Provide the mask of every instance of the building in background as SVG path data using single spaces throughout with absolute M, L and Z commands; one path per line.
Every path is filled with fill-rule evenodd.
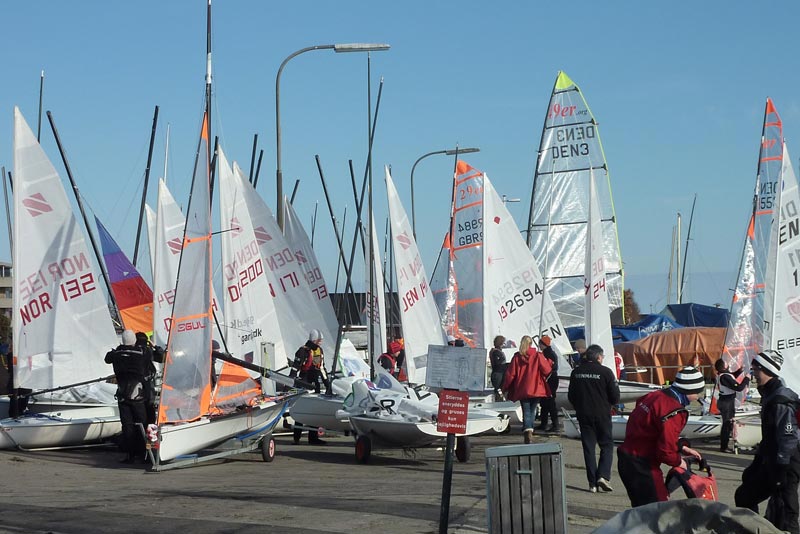
M 0 262 L 0 313 L 7 317 L 10 320 L 12 316 L 12 301 L 13 283 L 11 263 L 5 262 Z

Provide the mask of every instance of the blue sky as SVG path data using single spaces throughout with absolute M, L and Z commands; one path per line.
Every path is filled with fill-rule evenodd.
M 790 3 L 771 11 L 754 2 L 422 2 L 277 2 L 216 0 L 213 15 L 214 94 L 212 135 L 219 135 L 227 156 L 249 170 L 254 133 L 264 154 L 258 188 L 272 208 L 275 204 L 275 77 L 281 61 L 295 50 L 318 44 L 367 42 L 391 44 L 391 51 L 371 54 L 373 106 L 381 76 L 384 84 L 373 155 L 377 220 L 381 228 L 387 214 L 382 166 L 390 164 L 401 196 L 410 213 L 409 175 L 414 161 L 425 153 L 458 145 L 482 149 L 464 159 L 489 175 L 499 193 L 523 202 L 508 205 L 522 228 L 525 223 L 543 117 L 558 70 L 564 70 L 582 89 L 599 123 L 610 171 L 626 278 L 644 312 L 665 305 L 672 230 L 679 210 L 683 215 L 684 239 L 693 197 L 697 194 L 684 299 L 728 307 L 752 196 L 765 98 L 772 97 L 782 117 L 790 154 L 800 155 L 794 141 L 800 114 L 796 60 L 797 5 Z M 206 2 L 8 1 L 0 4 L 6 46 L 0 47 L 3 77 L 0 105 L 0 164 L 12 170 L 12 109 L 17 104 L 36 131 L 40 70 L 45 69 L 44 110 L 51 110 L 83 196 L 127 252 L 131 254 L 154 105 L 161 106 L 149 202 L 155 203 L 155 181 L 163 172 L 166 123 L 171 125 L 168 182 L 178 200 L 186 202 L 204 97 Z M 292 59 L 281 77 L 282 166 L 286 193 L 301 179 L 295 206 L 308 223 L 319 200 L 316 244 L 331 287 L 334 283 L 337 253 L 314 157 L 320 156 L 338 219 L 347 205 L 347 241 L 352 240 L 353 205 L 347 160 L 352 158 L 359 181 L 363 175 L 367 148 L 367 55 L 314 51 Z M 414 174 L 418 241 L 430 274 L 447 224 L 453 159 L 434 155 L 419 164 Z M 47 120 L 43 117 L 42 144 L 59 170 L 63 169 Z M 0 231 L 0 259 L 10 259 L 6 233 Z

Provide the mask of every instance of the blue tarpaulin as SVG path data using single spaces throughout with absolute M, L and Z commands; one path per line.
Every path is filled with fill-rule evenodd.
M 670 318 L 663 315 L 656 314 L 644 315 L 638 322 L 629 325 L 612 327 L 612 337 L 614 343 L 636 340 L 657 332 L 661 332 L 678 328 L 682 326 Z M 571 327 L 566 329 L 568 337 L 572 341 L 585 338 L 584 327 Z
M 729 313 L 727 309 L 693 303 L 687 303 L 685 304 L 669 304 L 661 311 L 661 315 L 665 315 L 673 320 L 683 326 L 690 327 L 700 326 L 703 327 L 728 327 Z

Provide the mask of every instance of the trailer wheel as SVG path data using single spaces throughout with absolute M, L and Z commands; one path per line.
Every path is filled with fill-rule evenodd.
M 357 437 L 355 445 L 355 455 L 358 462 L 366 464 L 369 460 L 371 453 L 371 440 L 366 436 L 361 435 Z
M 274 460 L 276 452 L 276 444 L 270 433 L 262 438 L 261 447 L 261 451 L 262 459 L 266 462 L 271 462 Z
M 455 455 L 457 460 L 462 463 L 468 462 L 470 458 L 471 454 L 471 444 L 469 438 L 466 436 L 458 436 L 456 440 Z
M 493 426 L 492 430 L 496 433 L 500 434 L 505 433 L 510 429 L 510 417 L 498 417 L 497 423 Z

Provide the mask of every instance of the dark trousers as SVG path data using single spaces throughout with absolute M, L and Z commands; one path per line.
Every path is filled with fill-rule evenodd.
M 548 417 L 554 427 L 558 427 L 559 423 L 558 414 L 558 410 L 556 406 L 556 393 L 559 383 L 558 376 L 548 378 L 547 382 L 551 392 L 552 392 L 552 396 L 541 400 L 541 421 L 540 426 L 543 428 L 547 426 Z
M 735 395 L 727 395 L 718 397 L 717 406 L 719 410 L 722 422 L 720 446 L 720 450 L 725 451 L 728 447 L 733 427 L 733 420 L 735 413 Z
M 744 507 L 758 513 L 758 504 L 770 498 L 766 518 L 780 530 L 787 531 L 793 534 L 800 534 L 800 527 L 798 521 L 798 513 L 800 506 L 798 499 L 798 484 L 800 480 L 800 461 L 797 454 L 791 458 L 789 466 L 781 466 L 769 465 L 757 454 L 753 461 L 742 473 L 742 483 L 735 493 L 735 503 L 737 507 Z M 777 485 L 779 468 L 785 473 L 785 484 Z
M 143 456 L 145 449 L 144 435 L 137 425 L 140 424 L 146 427 L 147 423 L 146 404 L 142 401 L 120 401 L 118 403 L 122 428 L 122 450 L 127 453 L 129 458 L 139 456 Z
M 659 464 L 653 464 L 649 458 L 634 456 L 627 453 L 620 449 L 617 449 L 618 462 L 617 466 L 620 477 L 626 489 L 632 507 L 668 500 L 668 493 Z
M 590 486 L 597 486 L 598 478 L 603 478 L 610 482 L 613 457 L 613 444 L 611 415 L 603 417 L 579 417 L 578 419 L 581 435 L 581 439 L 587 478 Z M 596 448 L 599 444 L 600 449 L 599 464 L 596 455 Z

